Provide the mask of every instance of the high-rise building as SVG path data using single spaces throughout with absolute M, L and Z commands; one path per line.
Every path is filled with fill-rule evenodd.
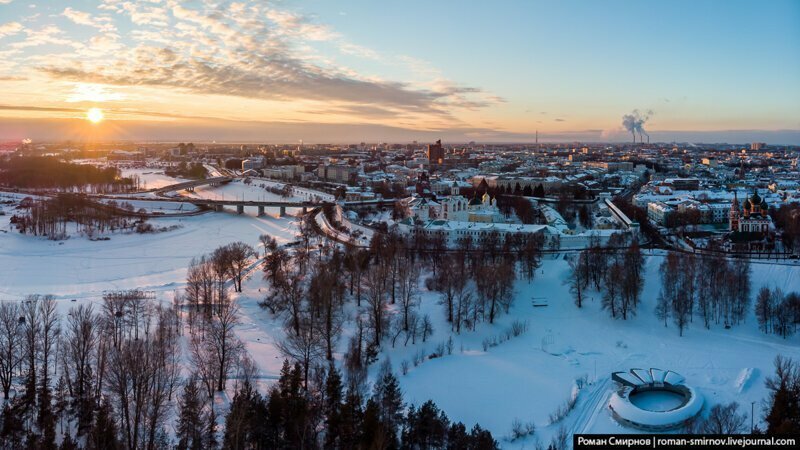
M 753 142 L 752 144 L 751 142 L 750 149 L 753 151 L 757 151 L 761 150 L 765 148 L 767 144 L 766 143 L 758 142 Z
M 444 160 L 444 150 L 440 140 L 437 140 L 435 144 L 428 144 L 428 158 L 431 165 L 436 165 L 443 164 Z

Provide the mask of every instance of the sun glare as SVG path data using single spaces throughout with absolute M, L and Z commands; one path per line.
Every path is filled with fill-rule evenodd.
M 86 116 L 89 121 L 95 124 L 101 122 L 104 118 L 103 111 L 99 108 L 90 108 L 87 112 Z

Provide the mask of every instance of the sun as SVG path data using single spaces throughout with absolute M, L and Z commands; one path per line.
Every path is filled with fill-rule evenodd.
M 104 115 L 103 111 L 99 108 L 91 108 L 87 111 L 86 118 L 92 123 L 96 124 L 100 122 L 104 119 Z

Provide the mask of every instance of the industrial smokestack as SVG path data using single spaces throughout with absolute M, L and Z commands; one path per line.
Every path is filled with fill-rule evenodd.
M 639 110 L 634 110 L 629 114 L 625 114 L 622 119 L 622 124 L 625 129 L 632 133 L 634 144 L 636 141 L 636 133 L 639 132 L 640 143 L 644 142 L 642 134 L 647 134 L 644 129 L 644 125 L 653 113 L 649 110 L 642 114 Z

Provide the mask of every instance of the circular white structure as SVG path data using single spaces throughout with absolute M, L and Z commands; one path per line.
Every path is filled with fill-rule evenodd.
M 612 395 L 608 405 L 612 415 L 621 424 L 643 430 L 652 431 L 665 431 L 681 427 L 698 414 L 703 406 L 703 397 L 693 388 L 684 384 L 684 377 L 672 371 L 653 368 L 648 370 L 642 369 L 632 369 L 628 372 L 616 372 L 612 374 L 612 379 L 621 385 L 620 389 Z

